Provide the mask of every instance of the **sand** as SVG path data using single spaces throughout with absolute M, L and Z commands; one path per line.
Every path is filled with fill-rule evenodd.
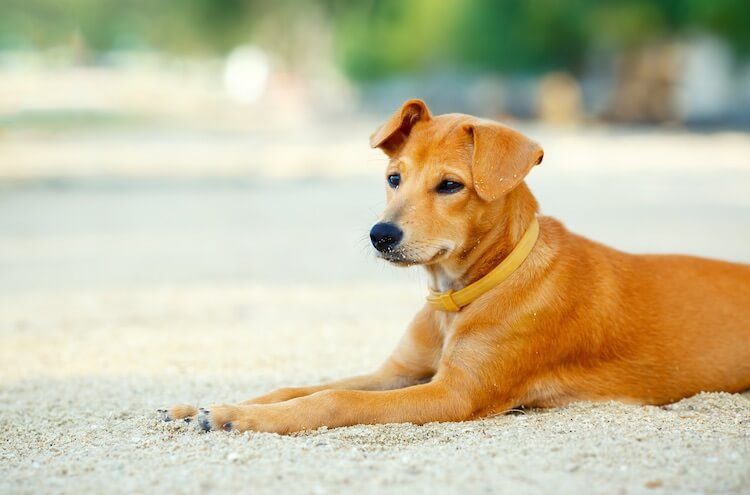
M 750 399 L 740 394 L 703 394 L 664 408 L 605 403 L 581 403 L 558 409 L 535 410 L 478 421 L 445 424 L 361 426 L 310 432 L 293 436 L 253 433 L 199 432 L 188 424 L 159 422 L 154 410 L 179 401 L 204 405 L 241 400 L 279 386 L 311 383 L 370 369 L 389 352 L 421 295 L 418 287 L 375 284 L 328 288 L 298 286 L 274 287 L 223 285 L 3 294 L 0 315 L 0 493 L 326 493 L 603 493 L 748 493 L 750 489 Z

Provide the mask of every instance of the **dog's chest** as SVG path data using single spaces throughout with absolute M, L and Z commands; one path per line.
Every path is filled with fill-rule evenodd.
M 447 343 L 452 340 L 453 334 L 455 333 L 457 313 L 447 312 L 438 312 L 436 318 L 437 328 L 443 339 L 443 349 Z

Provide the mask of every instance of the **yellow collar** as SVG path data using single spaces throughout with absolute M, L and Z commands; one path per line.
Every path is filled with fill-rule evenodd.
M 533 249 L 539 235 L 539 224 L 535 217 L 516 246 L 502 262 L 486 275 L 475 282 L 457 291 L 437 292 L 431 290 L 426 299 L 429 305 L 439 311 L 457 312 L 470 303 L 508 278 L 523 262 Z

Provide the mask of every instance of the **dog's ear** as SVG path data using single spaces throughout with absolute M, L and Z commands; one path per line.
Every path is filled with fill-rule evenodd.
M 389 119 L 374 132 L 370 138 L 370 146 L 373 148 L 379 148 L 389 156 L 393 156 L 404 144 L 412 128 L 417 122 L 430 120 L 431 116 L 429 109 L 423 101 L 419 99 L 412 99 L 405 102 L 400 109 L 393 114 Z
M 522 134 L 508 127 L 496 123 L 486 122 L 479 122 L 465 127 L 473 139 L 473 149 L 472 172 L 475 189 L 481 198 L 487 201 L 492 201 L 506 194 L 522 182 L 533 166 L 541 163 L 544 155 L 543 149 L 539 145 Z

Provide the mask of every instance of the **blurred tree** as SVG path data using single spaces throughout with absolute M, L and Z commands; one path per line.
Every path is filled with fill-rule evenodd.
M 315 13 L 323 13 L 320 29 L 332 32 L 336 57 L 347 74 L 358 80 L 381 78 L 397 73 L 451 68 L 484 71 L 541 72 L 556 69 L 578 72 L 591 49 L 630 50 L 657 40 L 707 32 L 723 37 L 741 57 L 750 55 L 750 0 L 741 0 L 375 0 L 37 0 L 3 0 L 0 21 L 0 48 L 41 48 L 70 43 L 77 36 L 93 51 L 135 48 L 145 48 L 191 54 L 226 53 L 234 46 L 260 37 L 269 50 L 277 49 L 284 56 L 293 58 L 295 50 L 286 27 Z

